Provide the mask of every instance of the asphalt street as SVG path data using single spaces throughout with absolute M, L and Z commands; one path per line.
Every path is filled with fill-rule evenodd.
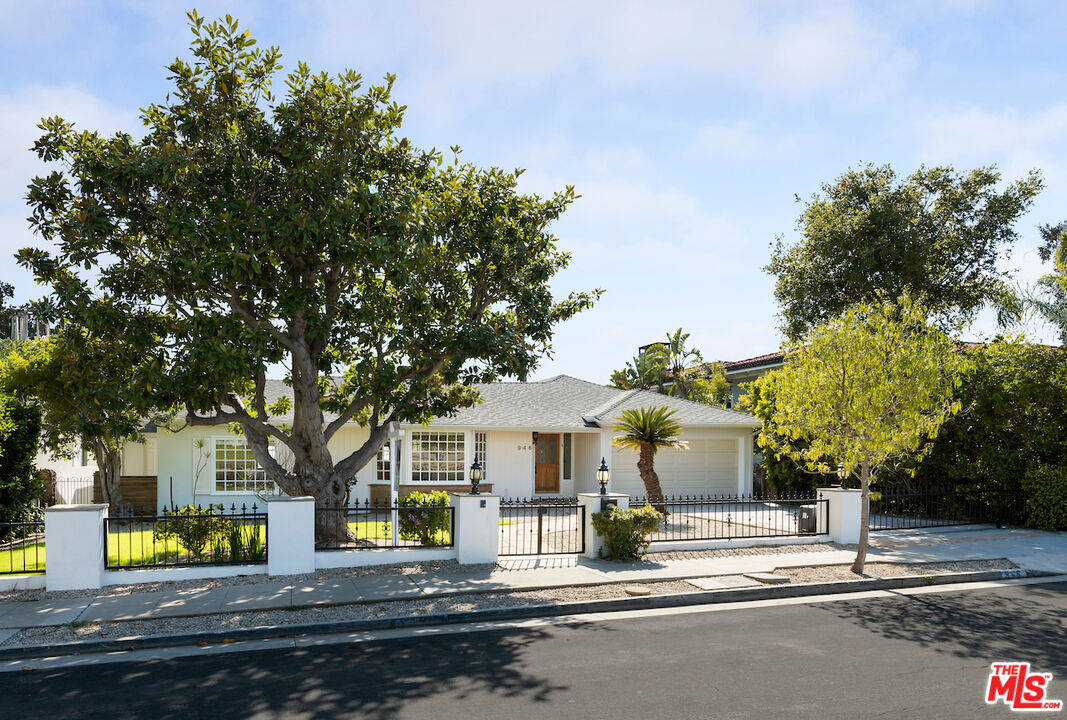
M 199 718 L 431 718 L 438 720 L 477 718 L 656 718 L 979 718 L 1012 716 L 1004 705 L 986 706 L 983 696 L 990 662 L 1029 661 L 1035 671 L 1054 673 L 1048 697 L 1067 701 L 1067 582 L 966 591 L 681 614 L 652 615 L 584 624 L 435 635 L 332 645 L 10 673 L 0 676 L 0 718 L 141 718 L 191 720 Z

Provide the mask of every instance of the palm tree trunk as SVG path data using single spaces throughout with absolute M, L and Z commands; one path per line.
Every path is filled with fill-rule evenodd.
M 670 514 L 665 507 L 663 491 L 657 474 L 654 467 L 655 448 L 649 443 L 641 443 L 637 467 L 645 488 L 648 502 L 665 517 Z

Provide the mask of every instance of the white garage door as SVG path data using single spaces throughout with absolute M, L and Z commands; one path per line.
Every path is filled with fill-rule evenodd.
M 735 439 L 689 439 L 690 450 L 686 451 L 672 450 L 660 450 L 655 457 L 655 468 L 666 496 L 680 495 L 736 494 L 738 485 L 738 445 Z M 612 485 L 613 491 L 633 495 L 645 495 L 644 485 L 637 471 L 638 453 L 628 450 L 615 449 L 613 454 Z

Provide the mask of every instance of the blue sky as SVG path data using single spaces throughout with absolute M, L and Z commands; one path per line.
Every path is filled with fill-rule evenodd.
M 1006 179 L 1018 179 L 1031 167 L 1043 171 L 1048 187 L 1019 225 L 1022 237 L 1005 268 L 1016 268 L 1019 283 L 1030 283 L 1043 272 L 1036 254 L 1038 224 L 1067 219 L 1067 79 L 1061 40 L 1067 33 L 1067 4 L 1060 2 L 902 2 L 632 3 L 616 2 L 384 2 L 197 3 L 205 17 L 232 13 L 265 45 L 280 45 L 287 69 L 304 59 L 316 70 L 356 69 L 375 81 L 388 71 L 398 74 L 394 98 L 408 107 L 404 133 L 419 146 L 463 146 L 465 158 L 480 164 L 526 168 L 522 189 L 545 194 L 570 184 L 582 195 L 553 230 L 574 261 L 553 285 L 558 292 L 600 286 L 607 291 L 598 306 L 563 325 L 536 378 L 565 373 L 602 383 L 642 345 L 682 326 L 709 359 L 741 359 L 779 347 L 772 279 L 762 272 L 775 236 L 794 239 L 798 203 L 851 166 L 889 162 L 903 175 L 923 164 L 998 165 Z M 60 115 L 86 129 L 139 131 L 138 109 L 168 93 L 165 65 L 187 51 L 186 4 L 163 2 L 0 2 L 0 201 L 0 277 L 15 284 L 18 301 L 42 294 L 10 256 L 17 248 L 37 243 L 25 224 L 24 186 L 41 168 L 29 148 L 40 116 Z M 989 337 L 995 327 L 987 314 L 972 327 L 967 339 Z M 1054 333 L 1033 320 L 1024 327 L 1032 339 L 1049 340 Z

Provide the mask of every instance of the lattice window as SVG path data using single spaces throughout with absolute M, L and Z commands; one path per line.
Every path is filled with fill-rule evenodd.
M 465 455 L 465 434 L 461 432 L 413 432 L 411 443 L 412 480 L 416 482 L 464 482 L 466 477 L 464 465 Z
M 243 438 L 216 438 L 214 443 L 215 477 L 214 492 L 219 493 L 260 493 L 273 494 L 275 486 L 267 477 L 265 471 L 257 462 L 252 451 Z M 271 456 L 275 457 L 275 449 L 273 443 L 269 448 Z
M 390 444 L 386 443 L 377 453 L 376 470 L 376 480 L 381 483 L 391 484 Z
M 482 469 L 482 482 L 487 481 L 488 477 L 487 470 L 488 465 L 487 458 L 487 433 L 476 432 L 474 435 L 474 450 L 475 456 L 479 463 Z

